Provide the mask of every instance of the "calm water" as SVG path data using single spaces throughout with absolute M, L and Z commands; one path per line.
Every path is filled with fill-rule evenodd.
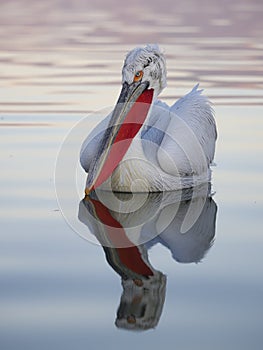
M 95 349 L 134 348 L 158 349 L 162 347 L 178 349 L 261 349 L 263 340 L 262 218 L 263 200 L 262 192 L 263 68 L 263 28 L 262 23 L 263 5 L 261 0 L 215 1 L 135 1 L 127 6 L 113 0 L 87 4 L 83 1 L 11 1 L 0 2 L 0 137 L 1 171 L 0 298 L 0 349 Z M 209 229 L 205 237 L 196 234 L 171 237 L 167 231 L 142 247 L 149 260 L 148 267 L 160 277 L 153 302 L 157 308 L 155 329 L 138 332 L 123 330 L 115 326 L 117 310 L 125 298 L 121 278 L 105 259 L 105 253 L 114 257 L 115 251 L 110 252 L 79 237 L 65 222 L 57 204 L 54 185 L 54 172 L 57 153 L 64 138 L 72 127 L 89 113 L 114 104 L 120 89 L 120 75 L 123 58 L 127 51 L 136 45 L 155 41 L 163 47 L 167 55 L 168 85 L 161 98 L 169 103 L 184 94 L 199 81 L 213 102 L 219 133 L 213 178 L 214 197 L 206 199 L 206 193 L 200 194 L 205 198 L 206 210 L 202 215 L 204 228 Z M 155 207 L 156 199 L 149 199 L 146 209 L 149 214 Z M 80 196 L 78 202 L 72 204 L 72 211 L 78 216 Z M 135 300 L 147 300 L 147 296 L 137 295 L 135 289 Z M 186 201 L 180 204 L 181 211 L 188 205 Z M 82 202 L 82 208 L 88 211 L 89 205 Z M 171 225 L 180 225 L 176 217 Z M 176 204 L 176 198 L 168 200 Z

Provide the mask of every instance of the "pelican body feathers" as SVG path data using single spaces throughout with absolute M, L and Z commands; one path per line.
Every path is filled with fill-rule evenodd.
M 87 183 L 88 191 L 98 189 L 122 192 L 151 192 L 168 191 L 195 186 L 210 180 L 211 174 L 210 167 L 214 158 L 217 133 L 213 110 L 208 99 L 196 85 L 190 92 L 170 106 L 156 98 L 166 85 L 166 70 L 164 56 L 157 45 L 148 45 L 144 48 L 136 48 L 127 55 L 122 71 L 123 81 L 123 87 L 120 97 L 114 110 L 94 128 L 83 143 L 80 154 L 81 165 L 88 174 Z M 151 99 L 139 97 L 147 94 L 149 90 L 154 92 Z M 129 128 L 133 128 L 137 124 L 137 133 L 129 133 Z M 126 129 L 124 136 L 120 137 L 120 131 Z M 110 170 L 108 164 L 113 164 Z M 104 179 L 99 183 L 98 178 Z M 138 128 L 138 118 L 140 123 Z

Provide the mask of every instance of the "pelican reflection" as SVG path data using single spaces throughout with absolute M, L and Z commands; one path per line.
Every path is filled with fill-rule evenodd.
M 97 191 L 82 200 L 79 206 L 79 220 L 87 226 L 103 247 L 108 264 L 120 275 L 123 289 L 119 307 L 117 311 L 116 326 L 120 328 L 139 330 L 144 330 L 156 327 L 161 315 L 165 298 L 166 284 L 166 276 L 151 265 L 148 258 L 148 250 L 158 243 L 169 249 L 174 260 L 183 263 L 200 262 L 213 243 L 214 239 L 217 207 L 210 193 L 210 188 L 207 184 L 194 188 L 180 191 L 140 194 L 128 194 Z

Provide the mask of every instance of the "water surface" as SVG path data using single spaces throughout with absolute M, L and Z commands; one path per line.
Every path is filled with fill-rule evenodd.
M 40 349 L 133 348 L 137 346 L 154 349 L 162 347 L 184 349 L 261 349 L 263 316 L 262 248 L 262 155 L 263 69 L 262 18 L 263 7 L 261 1 L 161 1 L 135 1 L 127 7 L 114 0 L 94 3 L 78 1 L 44 1 L 1 1 L 0 10 L 0 107 L 1 201 L 0 269 L 1 291 L 0 341 L 2 349 Z M 107 263 L 102 247 L 82 239 L 65 223 L 57 204 L 54 185 L 54 171 L 57 153 L 64 138 L 72 126 L 89 113 L 113 105 L 120 90 L 121 68 L 124 56 L 134 46 L 149 42 L 158 42 L 166 52 L 169 85 L 160 97 L 169 104 L 187 92 L 199 81 L 214 104 L 219 135 L 215 159 L 217 166 L 213 171 L 213 197 L 217 210 L 214 242 L 199 263 L 183 263 L 176 260 L 167 246 L 159 242 L 146 249 L 151 266 L 166 276 L 166 292 L 162 311 L 158 323 L 153 330 L 136 333 L 119 329 L 114 325 L 123 289 L 120 277 Z

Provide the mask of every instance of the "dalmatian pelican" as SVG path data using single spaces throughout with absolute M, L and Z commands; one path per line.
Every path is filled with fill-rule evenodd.
M 213 162 L 217 133 L 213 110 L 207 97 L 203 95 L 197 84 L 190 92 L 170 106 L 156 98 L 166 86 L 166 64 L 164 55 L 157 44 L 149 44 L 144 47 L 138 47 L 129 52 L 125 59 L 122 71 L 122 88 L 115 107 L 111 113 L 100 123 L 91 132 L 83 143 L 80 153 L 80 163 L 88 174 L 85 192 L 87 196 L 92 191 L 98 189 L 120 192 L 160 192 L 192 187 L 211 180 L 211 173 L 210 166 Z

